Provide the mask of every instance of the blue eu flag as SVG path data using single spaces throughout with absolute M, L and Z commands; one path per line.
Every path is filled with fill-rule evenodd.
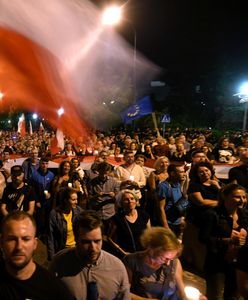
M 145 96 L 135 104 L 131 106 L 121 114 L 122 119 L 125 124 L 127 124 L 131 122 L 133 120 L 135 120 L 141 117 L 149 114 L 153 112 L 150 96 Z

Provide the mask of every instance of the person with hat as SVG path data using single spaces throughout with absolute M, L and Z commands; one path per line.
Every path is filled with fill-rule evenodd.
M 27 212 L 31 215 L 33 215 L 35 206 L 35 199 L 32 187 L 28 185 L 28 184 L 24 182 L 24 172 L 22 166 L 18 165 L 11 166 L 11 182 L 7 184 L 6 188 L 4 190 L 1 204 L 0 209 L 3 216 L 7 215 L 11 212 L 17 210 L 22 210 Z

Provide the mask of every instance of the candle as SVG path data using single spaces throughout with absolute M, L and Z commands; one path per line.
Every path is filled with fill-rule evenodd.
M 46 190 L 44 190 L 44 194 L 47 195 L 48 193 L 48 191 Z
M 133 175 L 129 175 L 131 176 L 129 177 L 131 181 L 134 181 L 134 176 Z
M 186 286 L 185 289 L 186 290 L 184 290 L 188 300 L 199 300 L 200 295 L 200 291 L 199 290 L 195 288 L 190 286 Z
M 72 188 L 72 183 L 68 183 L 68 187 L 71 188 Z

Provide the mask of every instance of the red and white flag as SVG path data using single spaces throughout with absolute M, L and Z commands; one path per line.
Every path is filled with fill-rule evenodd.
M 56 134 L 52 141 L 51 140 L 51 145 L 50 147 L 52 156 L 53 155 L 54 155 L 62 151 L 63 149 L 64 151 L 64 135 L 62 131 L 63 130 L 57 129 Z
M 30 119 L 29 124 L 29 132 L 31 136 L 33 133 L 32 123 Z
M 40 124 L 39 131 L 44 131 L 45 130 L 43 125 L 41 121 Z
M 25 136 L 26 132 L 25 119 L 24 112 L 19 119 L 18 124 L 18 129 L 17 131 L 19 132 L 22 137 Z

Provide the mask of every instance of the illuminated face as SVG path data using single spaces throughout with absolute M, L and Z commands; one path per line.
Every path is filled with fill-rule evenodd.
M 164 158 L 164 159 L 161 160 L 160 165 L 161 170 L 167 170 L 167 169 L 169 165 L 169 161 L 168 160 Z
M 142 167 L 143 167 L 145 162 L 144 159 L 145 158 L 139 157 L 138 157 L 135 162 L 137 164 Z
M 24 173 L 19 174 L 21 175 L 13 174 L 11 174 L 11 178 L 12 182 L 15 186 L 18 186 L 23 182 L 24 178 Z
M 198 175 L 201 182 L 204 182 L 210 179 L 211 179 L 212 174 L 210 169 L 204 166 L 202 166 L 198 168 Z
M 77 250 L 79 255 L 82 259 L 87 261 L 90 263 L 95 263 L 98 258 L 100 254 L 102 246 L 102 235 L 101 228 L 99 227 L 90 231 L 87 231 L 81 228 L 79 230 L 79 234 L 77 240 Z
M 150 260 L 152 264 L 161 266 L 161 265 L 165 264 L 165 265 L 169 266 L 172 261 L 177 258 L 178 252 L 177 250 L 167 251 L 159 250 L 155 248 L 156 249 L 150 249 L 149 256 L 150 254 Z
M 70 171 L 70 163 L 68 162 L 66 162 L 63 167 L 63 172 L 64 174 L 68 174 Z
M 71 161 L 73 169 L 76 169 L 79 165 L 79 161 L 76 159 L 72 159 L 72 161 Z
M 197 164 L 199 162 L 206 161 L 206 155 L 203 153 L 199 153 L 195 154 L 192 158 L 192 160 L 193 164 Z
M 133 153 L 129 153 L 125 155 L 125 159 L 126 163 L 130 164 L 130 165 L 134 163 L 134 154 Z
M 238 190 L 235 190 L 230 194 L 227 196 L 224 203 L 226 208 L 229 209 L 234 209 L 238 207 L 243 207 L 247 202 L 247 196 L 245 191 L 241 189 L 236 189 Z
M 78 202 L 77 197 L 78 199 L 77 194 L 78 193 L 73 193 L 72 195 L 71 193 L 69 200 L 69 204 L 71 209 L 75 209 L 77 205 Z
M 49 163 L 45 161 L 41 161 L 40 164 L 40 169 L 44 172 L 46 172 L 48 168 L 48 165 Z
M 181 182 L 185 180 L 186 178 L 186 173 L 184 167 L 185 166 L 178 166 L 175 171 L 178 181 Z
M 26 218 L 22 220 L 11 220 L 6 223 L 3 229 L 3 233 L 1 239 L 1 245 L 3 253 L 4 259 L 7 265 L 13 269 L 20 270 L 29 265 L 32 260 L 33 254 L 37 246 L 37 240 L 35 236 L 35 228 L 33 224 L 30 219 Z
M 126 193 L 123 195 L 122 204 L 124 209 L 129 209 L 127 210 L 133 209 L 135 208 L 137 203 L 136 204 L 136 200 L 134 196 L 132 196 L 134 195 L 130 193 Z

